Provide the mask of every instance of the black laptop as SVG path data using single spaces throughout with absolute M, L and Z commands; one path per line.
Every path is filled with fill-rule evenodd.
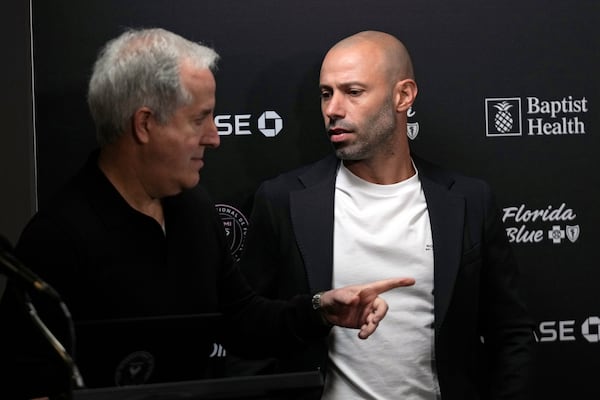
M 93 388 L 175 382 L 222 377 L 224 373 L 226 352 L 221 342 L 222 315 L 218 314 L 185 315 L 79 322 L 75 324 L 76 340 L 75 360 L 86 387 Z

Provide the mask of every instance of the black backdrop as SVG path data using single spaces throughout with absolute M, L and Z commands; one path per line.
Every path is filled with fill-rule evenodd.
M 390 32 L 405 42 L 413 56 L 420 92 L 413 109 L 412 149 L 425 158 L 491 182 L 504 212 L 504 222 L 522 268 L 524 296 L 537 323 L 536 399 L 595 398 L 599 394 L 595 380 L 600 367 L 600 297 L 596 289 L 600 280 L 599 264 L 593 249 L 598 240 L 600 185 L 595 154 L 600 148 L 599 136 L 600 4 L 597 0 L 508 0 L 491 2 L 430 0 L 412 1 L 308 0 L 198 1 L 33 0 L 33 18 L 35 122 L 39 203 L 42 207 L 49 197 L 82 163 L 95 144 L 93 127 L 85 103 L 86 82 L 99 47 L 127 27 L 162 27 L 215 47 L 222 57 L 217 78 L 217 119 L 222 141 L 221 148 L 208 153 L 201 180 L 213 196 L 228 228 L 235 233 L 234 254 L 240 253 L 253 193 L 259 182 L 298 165 L 312 161 L 331 151 L 323 131 L 319 108 L 318 70 L 325 51 L 341 38 L 361 30 L 374 29 Z M 503 126 L 497 124 L 498 117 L 509 121 Z

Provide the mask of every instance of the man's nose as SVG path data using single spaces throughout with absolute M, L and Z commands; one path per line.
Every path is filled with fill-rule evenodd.
M 218 133 L 218 130 L 215 124 L 214 119 L 210 119 L 210 124 L 207 128 L 206 134 L 204 136 L 201 144 L 208 147 L 215 148 L 219 147 L 220 143 L 220 137 Z
M 343 97 L 337 93 L 333 93 L 329 99 L 323 103 L 322 111 L 324 116 L 332 120 L 335 120 L 343 118 L 345 114 L 345 111 L 343 103 Z

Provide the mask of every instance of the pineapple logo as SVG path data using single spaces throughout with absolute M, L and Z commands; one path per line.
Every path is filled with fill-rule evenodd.
M 521 136 L 521 98 L 494 98 L 492 99 L 485 99 L 486 117 L 486 136 Z
M 500 103 L 493 106 L 499 110 L 494 117 L 495 126 L 498 132 L 505 133 L 511 130 L 513 126 L 513 119 L 509 109 L 513 107 L 513 106 L 505 101 Z

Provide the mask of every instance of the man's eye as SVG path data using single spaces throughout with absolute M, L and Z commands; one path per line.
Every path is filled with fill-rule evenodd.
M 329 92 L 321 92 L 320 95 L 321 99 L 327 99 L 331 97 L 331 93 Z
M 363 91 L 359 89 L 352 89 L 348 91 L 348 94 L 351 96 L 358 96 L 363 93 Z
M 203 112 L 205 113 L 198 114 L 195 116 L 194 121 L 195 124 L 200 125 L 204 123 L 207 119 L 212 119 L 213 113 L 211 112 Z

